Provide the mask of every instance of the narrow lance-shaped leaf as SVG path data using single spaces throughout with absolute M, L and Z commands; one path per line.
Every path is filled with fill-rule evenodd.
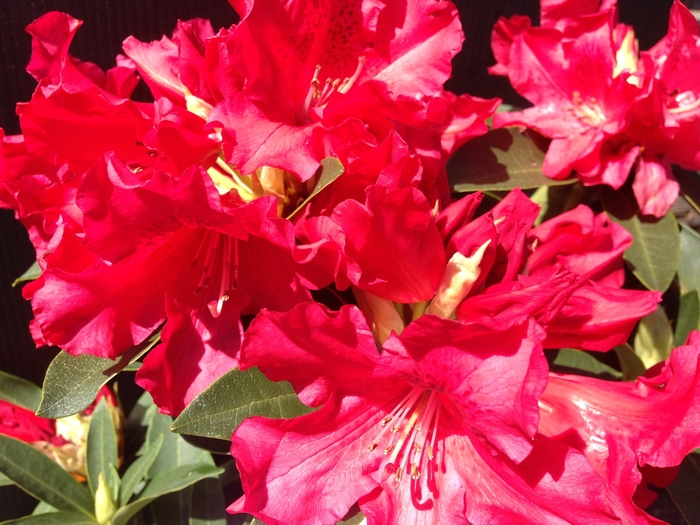
M 137 499 L 133 502 L 119 509 L 112 518 L 112 525 L 126 525 L 130 518 L 147 505 L 160 496 L 181 490 L 203 479 L 218 475 L 222 470 L 210 465 L 186 465 L 163 471 L 156 475 L 149 483 Z
M 49 366 L 43 385 L 43 396 L 39 407 L 37 411 L 37 415 L 48 418 L 62 418 L 84 410 L 95 398 L 100 388 L 129 364 L 143 355 L 157 344 L 160 340 L 159 336 L 154 336 L 150 341 L 138 346 L 123 354 L 115 361 L 86 354 L 74 356 L 62 351 L 56 357 Z
M 111 415 L 104 397 L 99 403 L 92 415 L 87 441 L 87 469 L 89 486 L 94 495 L 97 489 L 99 473 L 103 473 L 110 488 L 114 486 L 114 481 L 108 470 L 109 465 L 118 465 L 117 437 Z
M 142 455 L 132 463 L 126 471 L 121 481 L 119 500 L 120 506 L 125 506 L 135 491 L 140 482 L 145 478 L 146 474 L 156 458 L 160 450 L 163 443 L 163 435 L 159 435 L 155 441 L 151 443 Z
M 0 471 L 28 493 L 60 510 L 71 511 L 77 511 L 91 518 L 93 517 L 93 499 L 88 489 L 77 482 L 74 478 L 46 456 L 31 446 L 15 439 L 0 435 Z
M 62 511 L 60 512 L 54 512 L 32 515 L 17 519 L 3 522 L 2 525 L 18 524 L 25 525 L 96 525 L 96 521 L 82 514 L 75 512 L 70 512 Z
M 679 267 L 681 256 L 681 247 L 678 224 L 673 215 L 669 213 L 657 221 L 642 219 L 635 215 L 627 219 L 620 219 L 611 214 L 611 219 L 620 224 L 633 236 L 634 241 L 632 246 L 625 251 L 624 258 L 637 278 L 649 289 L 664 292 L 670 285 Z
M 309 413 L 312 409 L 301 403 L 288 381 L 276 383 L 269 380 L 255 367 L 242 372 L 236 369 L 228 372 L 193 400 L 175 421 L 172 426 L 173 431 L 185 434 L 229 440 L 232 433 L 245 418 L 260 415 L 273 418 L 290 418 Z
M 447 164 L 447 172 L 451 190 L 458 193 L 478 191 L 508 191 L 517 187 L 524 189 L 570 184 L 576 183 L 576 179 L 558 180 L 547 178 L 542 171 L 546 148 L 545 139 L 530 130 L 522 133 L 515 128 L 490 130 L 486 135 L 470 140 L 455 153 Z
M 19 377 L 0 371 L 0 399 L 4 400 L 32 411 L 36 411 L 41 399 L 41 388 L 31 382 Z

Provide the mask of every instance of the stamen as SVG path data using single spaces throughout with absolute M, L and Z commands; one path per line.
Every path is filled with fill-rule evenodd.
M 212 281 L 212 272 L 217 272 L 218 276 L 214 275 L 214 284 L 217 284 L 216 278 L 218 277 L 218 293 L 216 297 L 216 301 L 208 305 L 212 316 L 216 318 L 221 315 L 224 303 L 230 299 L 231 284 L 233 280 L 233 290 L 237 290 L 239 282 L 238 278 L 239 266 L 238 239 L 217 232 L 207 231 L 204 235 L 196 253 L 193 261 L 190 265 L 191 270 L 197 267 L 204 254 L 204 261 L 202 265 L 198 284 L 194 291 L 194 295 L 198 295 L 203 291 L 208 288 Z M 222 252 L 218 261 L 214 261 L 215 254 L 220 248 Z M 231 269 L 233 256 L 233 269 Z
M 387 472 L 393 473 L 393 481 L 399 484 L 407 473 L 412 481 L 409 489 L 413 497 L 422 498 L 422 485 L 437 496 L 436 488 L 430 481 L 437 468 L 434 454 L 437 438 L 437 429 L 442 405 L 437 392 L 414 387 L 396 406 L 391 413 L 380 420 L 379 425 L 381 429 L 378 435 L 368 447 L 370 452 L 376 451 L 387 432 L 391 436 L 388 443 L 383 447 L 384 454 L 389 456 L 384 464 Z M 423 476 L 423 471 L 427 463 L 428 476 Z M 419 482 L 422 477 L 426 482 Z M 393 425 L 388 424 L 395 421 Z

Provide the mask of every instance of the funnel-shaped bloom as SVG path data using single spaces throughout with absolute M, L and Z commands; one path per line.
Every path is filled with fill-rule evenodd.
M 475 324 L 469 326 L 427 314 L 410 324 L 401 335 L 392 335 L 379 351 L 361 312 L 349 306 L 334 314 L 311 302 L 283 314 L 263 311 L 249 328 L 241 354 L 241 367 L 258 366 L 271 380 L 289 380 L 305 404 L 320 408 L 314 413 L 290 420 L 248 419 L 233 433 L 232 446 L 246 494 L 228 510 L 251 513 L 270 524 L 334 524 L 357 502 L 371 524 L 420 524 L 563 523 L 635 523 L 579 450 L 565 438 L 550 439 L 537 433 L 536 402 L 545 385 L 547 368 L 541 349 L 542 331 L 532 320 L 500 331 Z

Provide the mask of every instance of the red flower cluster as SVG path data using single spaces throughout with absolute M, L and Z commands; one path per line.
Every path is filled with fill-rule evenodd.
M 642 213 L 662 217 L 678 196 L 679 188 L 671 174 L 671 163 L 693 170 L 700 170 L 700 77 L 696 66 L 700 56 L 700 39 L 697 20 L 679 0 L 674 0 L 667 36 L 648 51 L 639 53 L 632 28 L 618 23 L 616 1 L 584 2 L 568 0 L 541 0 L 541 27 L 531 27 L 529 18 L 520 16 L 499 20 L 492 35 L 492 47 L 498 63 L 490 69 L 492 73 L 507 76 L 516 90 L 535 105 L 521 112 L 499 114 L 495 117 L 494 126 L 518 125 L 530 127 L 553 139 L 548 150 L 543 170 L 552 179 L 566 178 L 573 169 L 585 185 L 605 184 L 616 189 L 622 186 L 633 168 L 636 173 L 632 187 Z
M 623 228 L 583 205 L 535 226 L 540 208 L 517 188 L 486 212 L 479 192 L 451 202 L 444 164 L 466 140 L 484 133 L 499 101 L 452 94 L 442 88 L 463 38 L 455 6 L 448 1 L 231 1 L 242 21 L 216 33 L 204 19 L 180 22 L 172 37 L 148 44 L 129 37 L 115 67 L 106 72 L 69 54 L 70 41 L 81 22 L 61 13 L 49 13 L 29 26 L 34 48 L 28 71 L 40 82 L 31 101 L 18 106 L 23 135 L 4 138 L 0 163 L 0 199 L 28 228 L 43 273 L 23 289 L 36 315 L 33 330 L 37 344 L 55 344 L 70 353 L 116 358 L 160 329 L 162 343 L 147 355 L 136 377 L 163 412 L 176 415 L 227 370 L 257 366 L 271 381 L 289 380 L 303 403 L 318 410 L 295 420 L 251 418 L 237 428 L 231 441 L 245 493 L 229 510 L 253 514 L 268 524 L 334 524 L 358 505 L 369 523 L 654 523 L 637 505 L 649 503 L 640 469 L 671 468 L 699 444 L 698 336 L 637 382 L 620 384 L 551 373 L 543 350 L 567 347 L 603 352 L 625 342 L 638 320 L 656 309 L 661 293 L 624 289 L 623 253 L 633 239 Z M 536 106 L 519 114 L 496 114 L 495 125 L 526 124 L 553 138 L 543 170 L 558 178 L 575 168 L 585 182 L 620 186 L 635 162 L 638 173 L 634 188 L 645 213 L 663 214 L 678 190 L 667 174 L 671 161 L 692 168 L 698 161 L 695 86 L 683 61 L 696 61 L 697 26 L 690 28 L 683 6 L 675 4 L 669 37 L 647 54 L 633 55 L 631 30 L 614 24 L 614 5 L 543 1 L 542 28 L 531 28 L 526 18 L 499 22 L 494 38 L 498 66 Z M 314 301 L 311 292 L 327 288 L 353 303 L 336 311 Z M 152 104 L 129 99 L 139 75 L 152 91 Z M 327 157 L 333 157 L 344 173 L 328 181 Z M 257 316 L 246 330 L 245 316 Z

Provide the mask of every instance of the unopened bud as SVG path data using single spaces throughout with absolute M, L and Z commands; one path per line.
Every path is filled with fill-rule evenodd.
M 436 294 L 428 309 L 428 313 L 451 319 L 457 307 L 466 297 L 481 273 L 480 264 L 490 240 L 483 243 L 472 256 L 468 258 L 458 252 L 453 255 L 447 265 L 440 285 Z
M 117 509 L 117 507 L 113 497 L 111 489 L 107 483 L 103 472 L 100 472 L 98 480 L 98 486 L 95 495 L 95 514 L 97 522 L 100 525 L 108 524 L 115 513 Z

